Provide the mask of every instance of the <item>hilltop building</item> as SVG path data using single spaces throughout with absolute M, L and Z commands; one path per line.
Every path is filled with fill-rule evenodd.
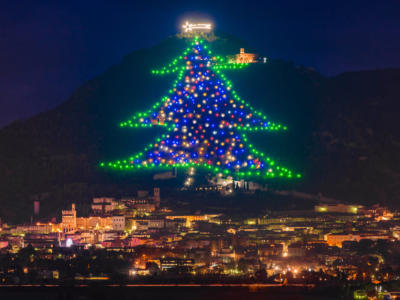
M 250 53 L 246 53 L 244 48 L 240 48 L 240 52 L 239 53 L 234 55 L 230 55 L 227 57 L 229 63 L 257 63 L 261 62 L 266 63 L 267 59 L 266 57 L 259 57 L 259 55 L 258 54 Z

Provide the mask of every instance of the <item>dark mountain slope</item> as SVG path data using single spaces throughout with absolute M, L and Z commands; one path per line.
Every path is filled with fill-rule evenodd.
M 238 93 L 257 108 L 262 108 L 273 120 L 289 125 L 289 132 L 277 134 L 265 133 L 250 136 L 251 141 L 284 165 L 300 171 L 305 175 L 303 180 L 295 184 L 284 182 L 271 183 L 280 188 L 294 188 L 305 191 L 319 192 L 345 200 L 361 202 L 372 202 L 385 201 L 396 204 L 399 185 L 397 178 L 399 171 L 399 136 L 395 124 L 399 96 L 400 70 L 389 70 L 349 73 L 333 78 L 325 78 L 315 72 L 302 68 L 296 68 L 290 63 L 272 60 L 267 64 L 253 65 L 245 70 L 227 73 Z M 133 193 L 137 187 L 152 186 L 151 174 L 119 174 L 98 169 L 98 161 L 128 157 L 153 139 L 162 129 L 145 129 L 139 130 L 119 129 L 118 124 L 136 112 L 146 108 L 166 94 L 175 76 L 156 77 L 150 74 L 151 68 L 161 67 L 180 54 L 187 43 L 184 39 L 170 38 L 152 48 L 136 51 L 125 57 L 121 64 L 111 67 L 104 74 L 85 83 L 64 103 L 52 110 L 26 120 L 16 122 L 0 130 L 0 199 L 2 206 L 0 216 L 11 221 L 28 219 L 31 214 L 33 199 L 41 200 L 43 215 L 54 213 L 61 207 L 72 202 L 89 202 L 92 196 L 108 194 L 119 195 Z M 236 53 L 240 47 L 251 48 L 231 37 L 225 36 L 212 43 L 213 52 L 224 55 Z
M 400 137 L 398 121 L 400 114 L 400 69 L 395 69 L 380 70 L 346 73 L 330 79 L 321 87 L 320 92 L 323 103 L 322 108 L 318 121 L 318 126 L 315 131 L 314 155 L 313 159 L 316 173 L 313 177 L 320 180 L 315 181 L 317 188 L 337 197 L 356 200 L 365 203 L 382 203 L 399 206 L 400 202 Z

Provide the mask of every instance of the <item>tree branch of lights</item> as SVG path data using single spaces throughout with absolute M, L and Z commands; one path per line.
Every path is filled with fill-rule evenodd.
M 194 169 L 204 169 L 209 172 L 237 178 L 271 178 L 275 177 L 298 178 L 302 176 L 282 166 L 278 166 L 274 160 L 248 143 L 248 139 L 244 131 L 286 131 L 287 127 L 268 120 L 267 116 L 260 111 L 255 109 L 240 97 L 232 87 L 231 83 L 222 72 L 228 70 L 245 68 L 248 64 L 229 64 L 221 57 L 213 55 L 206 42 L 195 36 L 189 47 L 167 66 L 157 70 L 151 70 L 152 74 L 163 75 L 177 73 L 178 75 L 167 95 L 146 111 L 135 114 L 128 120 L 120 123 L 120 127 L 129 127 L 134 128 L 143 127 L 164 126 L 166 132 L 145 147 L 144 150 L 126 159 L 100 163 L 100 166 L 120 170 L 161 169 L 169 169 L 173 167 L 187 169 L 188 175 L 194 174 Z

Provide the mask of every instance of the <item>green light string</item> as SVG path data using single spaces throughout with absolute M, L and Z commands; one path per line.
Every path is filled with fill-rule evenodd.
M 160 146 L 158 143 L 167 136 L 163 134 L 152 143 L 148 144 L 143 151 L 126 159 L 107 163 L 101 162 L 99 166 L 122 170 L 143 169 L 169 169 L 173 167 L 186 169 L 193 167 L 207 170 L 217 174 L 221 173 L 225 175 L 229 175 L 235 178 L 253 177 L 272 178 L 277 177 L 294 178 L 292 177 L 301 178 L 301 174 L 295 174 L 287 168 L 276 165 L 274 161 L 262 152 L 254 149 L 252 143 L 246 147 L 248 152 L 257 155 L 257 159 L 263 159 L 268 164 L 269 170 L 258 170 L 253 163 L 247 171 L 231 170 L 230 169 L 199 162 L 159 163 L 148 163 L 145 160 L 138 163 L 133 162 L 142 158 L 145 152 Z M 222 80 L 221 86 L 226 84 L 227 90 L 231 90 L 232 100 L 242 104 L 239 109 L 247 108 L 256 116 L 266 121 L 267 117 L 262 112 L 255 109 L 249 104 L 239 97 L 235 90 L 232 89 L 232 84 L 221 71 L 223 70 L 242 69 L 249 64 L 225 63 L 225 60 L 219 56 L 215 56 L 211 59 L 216 62 L 208 68 L 215 70 L 215 77 L 219 76 Z M 136 113 L 130 120 L 120 123 L 120 127 L 130 127 L 134 128 L 141 127 L 165 126 L 168 132 L 174 131 L 176 124 L 169 122 L 162 124 L 152 124 L 151 119 L 149 123 L 143 123 L 145 119 L 149 118 L 158 109 L 170 99 L 167 95 L 146 111 Z M 158 70 L 152 70 L 152 74 L 167 74 L 179 72 L 177 78 L 174 82 L 173 87 L 167 93 L 172 94 L 183 77 L 186 70 L 186 66 L 178 66 L 178 62 L 182 61 L 192 49 L 188 47 L 181 56 L 174 59 L 168 66 Z M 243 131 L 258 131 L 266 130 L 270 131 L 287 130 L 287 127 L 277 123 L 267 122 L 268 127 L 256 126 L 248 124 L 244 127 L 238 126 L 233 127 L 239 131 L 239 135 L 244 142 L 248 142 L 247 137 Z M 201 44 L 205 42 L 195 37 L 190 46 L 196 45 L 196 41 Z M 203 45 L 203 49 L 207 49 L 207 53 L 212 57 L 212 51 L 208 49 L 208 45 Z M 218 66 L 217 62 L 221 62 Z

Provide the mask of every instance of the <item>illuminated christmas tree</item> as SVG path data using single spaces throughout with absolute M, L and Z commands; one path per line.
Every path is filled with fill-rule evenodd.
M 120 127 L 129 127 L 136 128 L 141 127 L 164 126 L 166 132 L 145 147 L 143 151 L 125 159 L 101 164 L 101 166 L 122 170 L 152 169 L 157 170 L 176 168 L 189 169 L 192 174 L 195 169 L 204 169 L 211 173 L 238 178 L 271 178 L 275 177 L 300 178 L 301 174 L 296 174 L 284 167 L 277 165 L 274 160 L 248 143 L 245 131 L 254 132 L 288 130 L 285 126 L 271 122 L 262 112 L 258 111 L 239 97 L 233 89 L 230 81 L 226 79 L 223 70 L 245 68 L 247 64 L 226 63 L 222 57 L 213 56 L 206 42 L 195 36 L 187 49 L 167 66 L 159 70 L 153 70 L 152 74 L 166 74 L 177 73 L 178 76 L 168 94 L 146 111 L 138 113 L 127 121 L 120 123 Z

